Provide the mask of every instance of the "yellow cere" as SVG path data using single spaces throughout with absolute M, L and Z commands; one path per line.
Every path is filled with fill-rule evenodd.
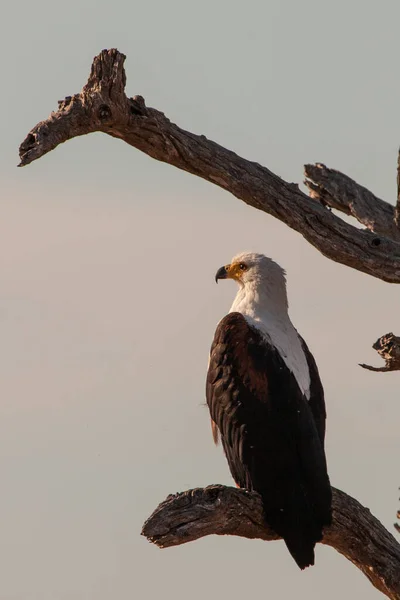
M 245 265 L 242 264 L 244 263 L 233 263 L 225 266 L 225 268 L 227 272 L 227 277 L 232 279 L 239 280 L 246 269 Z

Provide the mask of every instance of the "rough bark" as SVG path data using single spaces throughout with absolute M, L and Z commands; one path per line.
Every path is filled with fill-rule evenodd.
M 88 81 L 80 93 L 60 101 L 58 110 L 34 127 L 20 146 L 21 167 L 31 163 L 67 140 L 96 131 L 101 131 L 122 140 L 156 159 L 170 164 L 201 177 L 225 189 L 251 206 L 269 213 L 300 233 L 326 256 L 331 259 L 386 281 L 400 283 L 400 230 L 397 226 L 395 207 L 380 199 L 346 175 L 320 164 L 305 166 L 306 184 L 310 191 L 310 198 L 302 193 L 296 184 L 285 182 L 266 168 L 242 158 L 206 138 L 183 130 L 169 121 L 162 112 L 146 106 L 142 95 L 129 98 L 125 95 L 126 77 L 124 67 L 125 56 L 116 50 L 103 50 L 94 60 Z M 346 223 L 332 212 L 331 208 L 353 216 L 367 228 L 362 230 Z M 400 369 L 400 361 L 391 360 L 383 367 L 363 367 L 378 371 Z M 400 355 L 400 345 L 397 350 L 398 338 L 393 336 L 391 354 Z
M 357 197 L 357 202 L 346 200 L 340 201 L 327 182 L 329 174 L 326 168 L 323 186 L 321 164 L 317 169 L 315 187 L 324 191 L 313 190 L 313 197 L 306 196 L 295 184 L 286 182 L 261 165 L 244 159 L 203 136 L 187 132 L 171 122 L 162 112 L 146 106 L 142 96 L 128 98 L 124 92 L 126 80 L 123 64 L 126 57 L 116 50 L 104 50 L 94 60 L 88 81 L 80 93 L 60 101 L 58 111 L 52 113 L 48 119 L 37 124 L 28 135 L 20 147 L 21 166 L 27 165 L 69 139 L 96 131 L 100 131 L 122 140 L 152 157 L 203 178 L 223 188 L 253 207 L 269 213 L 300 233 L 314 246 L 328 258 L 388 282 L 400 283 L 400 241 L 393 223 L 394 209 L 382 201 L 378 202 L 377 217 L 371 217 L 372 195 L 362 188 Z M 360 230 L 345 222 L 327 208 L 330 202 L 370 224 L 368 230 Z M 308 165 L 307 173 L 310 188 L 312 183 L 312 169 Z M 354 182 L 348 196 L 355 193 L 358 185 Z
M 261 501 L 257 493 L 218 485 L 214 485 L 203 489 L 196 489 L 170 496 L 159 505 L 143 526 L 142 534 L 159 547 L 166 548 L 193 541 L 208 535 L 233 535 L 253 539 L 257 538 L 268 541 L 280 539 L 277 535 L 264 524 Z M 377 589 L 393 600 L 400 600 L 400 546 L 393 537 L 372 514 L 355 499 L 334 488 L 333 493 L 333 525 L 325 531 L 323 543 L 333 547 L 360 569 Z
M 330 169 L 321 163 L 313 165 L 309 164 L 305 165 L 306 180 L 304 182 L 309 189 L 311 197 L 318 200 L 324 205 L 354 217 L 370 231 L 400 241 L 400 233 L 395 222 L 395 207 L 377 197 L 371 192 L 344 174 L 334 169 Z
M 392 333 L 388 333 L 388 334 L 381 336 L 372 346 L 385 361 L 385 365 L 380 367 L 375 367 L 361 363 L 360 366 L 366 369 L 377 372 L 384 372 L 396 370 L 400 370 L 400 338 Z

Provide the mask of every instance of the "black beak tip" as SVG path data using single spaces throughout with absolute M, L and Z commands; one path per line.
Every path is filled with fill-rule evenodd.
M 224 266 L 219 269 L 218 270 L 215 276 L 215 280 L 217 284 L 218 282 L 218 280 L 221 279 L 226 279 L 227 275 L 227 271 L 225 266 Z

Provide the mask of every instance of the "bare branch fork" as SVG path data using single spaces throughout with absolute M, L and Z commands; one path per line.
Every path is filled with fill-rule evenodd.
M 146 106 L 143 96 L 126 97 L 125 92 L 126 77 L 124 67 L 125 56 L 116 50 L 104 50 L 94 58 L 89 78 L 82 91 L 59 102 L 58 110 L 32 128 L 20 147 L 20 166 L 25 166 L 54 149 L 60 144 L 75 137 L 99 131 L 120 139 L 152 157 L 198 176 L 228 191 L 249 205 L 270 214 L 298 232 L 325 256 L 335 261 L 390 283 L 400 283 L 400 161 L 398 169 L 399 194 L 396 207 L 380 199 L 345 175 L 320 164 L 305 166 L 306 183 L 310 196 L 305 195 L 296 184 L 286 182 L 260 164 L 246 160 L 203 136 L 186 131 L 171 122 L 162 112 Z M 155 512 L 144 527 L 144 534 L 162 546 L 174 545 L 212 533 L 240 535 L 265 539 L 277 539 L 262 524 L 260 503 L 256 494 L 219 486 L 213 486 L 204 490 L 196 490 L 170 497 Z M 326 534 L 324 542 L 333 546 L 361 569 L 377 588 L 393 599 L 400 599 L 400 557 L 398 544 L 375 518 L 355 500 L 335 490 L 335 522 Z M 378 371 L 400 370 L 400 338 L 388 333 L 375 343 L 374 347 L 386 362 L 385 367 L 363 367 Z M 359 229 L 343 221 L 333 210 L 354 216 L 365 228 Z
M 203 136 L 187 132 L 174 124 L 160 111 L 147 107 L 142 96 L 126 97 L 125 92 L 126 77 L 124 67 L 125 56 L 115 49 L 102 51 L 94 60 L 89 78 L 82 91 L 59 102 L 58 110 L 39 123 L 30 131 L 20 147 L 20 166 L 27 165 L 71 138 L 100 131 L 122 140 L 152 157 L 203 178 L 223 188 L 253 207 L 270 214 L 301 234 L 315 247 L 328 258 L 388 282 L 400 283 L 400 230 L 397 226 L 397 211 L 394 206 L 380 199 L 345 175 L 321 164 L 305 166 L 306 184 L 310 191 L 310 196 L 305 195 L 296 184 L 286 182 L 261 165 L 244 159 Z M 353 227 L 331 211 L 332 208 L 354 217 L 365 226 L 364 230 Z M 400 360 L 390 360 L 390 367 L 372 368 L 379 371 L 400 369 Z M 391 354 L 400 354 L 399 340 L 393 336 Z

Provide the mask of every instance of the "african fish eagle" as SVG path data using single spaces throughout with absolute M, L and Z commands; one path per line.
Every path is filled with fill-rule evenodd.
M 315 361 L 306 344 L 292 324 L 288 312 L 285 272 L 277 263 L 262 254 L 244 253 L 235 257 L 230 264 L 222 267 L 216 272 L 216 280 L 233 278 L 240 286 L 229 313 L 218 324 L 211 349 L 206 386 L 206 393 L 215 443 L 220 437 L 232 476 L 238 487 L 257 491 L 261 496 L 266 522 L 283 538 L 290 553 L 301 569 L 314 564 L 314 546 L 323 537 L 323 528 L 331 523 L 332 497 L 324 449 L 325 424 L 326 414 L 323 388 Z

